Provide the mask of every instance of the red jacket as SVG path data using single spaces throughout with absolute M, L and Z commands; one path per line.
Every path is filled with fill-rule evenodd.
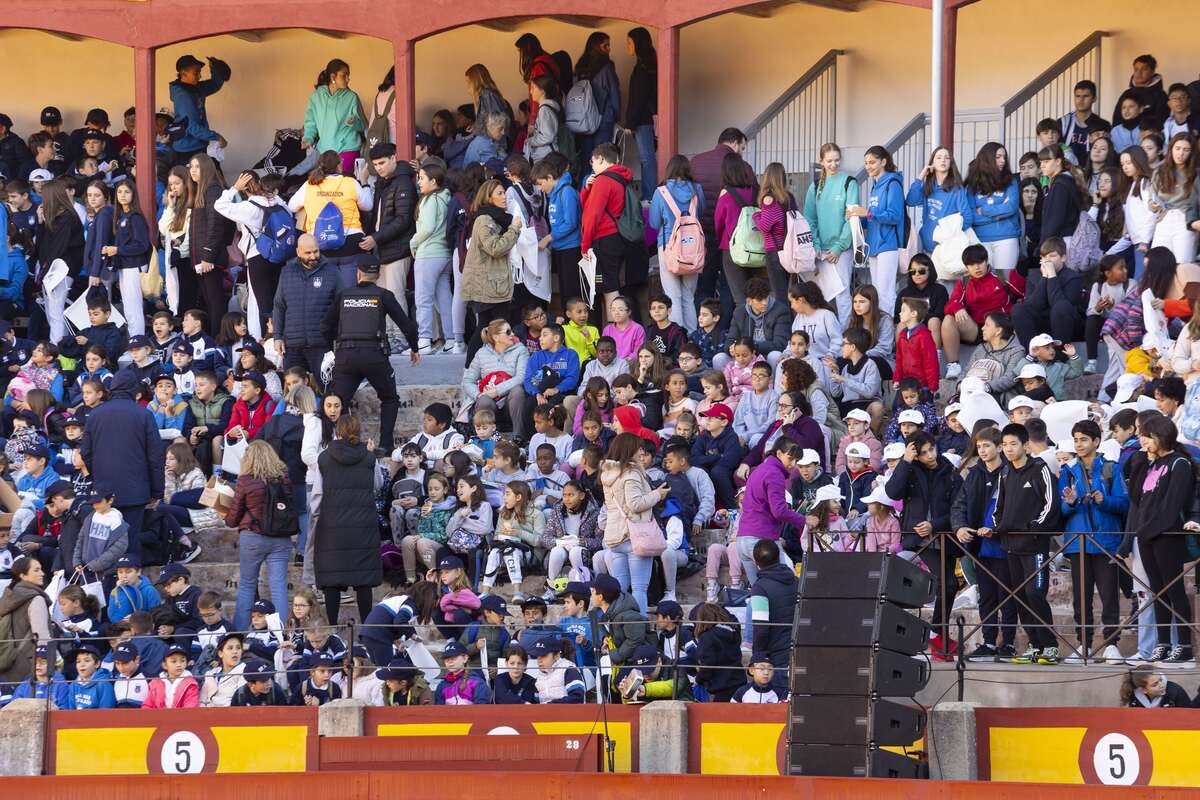
M 898 382 L 907 377 L 915 377 L 932 392 L 937 393 L 939 386 L 939 365 L 936 345 L 928 328 L 921 323 L 914 328 L 901 331 L 897 337 L 896 348 L 896 366 L 893 381 Z
M 236 401 L 232 409 L 230 421 L 225 433 L 240 425 L 245 433 L 246 439 L 251 440 L 255 438 L 262 427 L 273 415 L 276 402 L 263 392 L 258 405 L 252 415 L 244 399 L 240 399 Z
M 972 320 L 981 326 L 988 314 L 997 311 L 1009 313 L 1013 303 L 1013 292 L 993 273 L 989 272 L 986 276 L 980 279 L 965 277 L 956 283 L 948 301 L 945 306 L 945 314 L 950 317 L 965 307 Z
M 618 181 L 601 176 L 610 172 L 620 176 L 627 182 L 632 180 L 632 172 L 623 165 L 614 165 L 595 177 L 589 186 L 585 186 L 580 194 L 582 207 L 581 249 L 585 254 L 592 248 L 594 241 L 618 232 L 616 221 L 624 210 L 625 196 L 624 188 Z

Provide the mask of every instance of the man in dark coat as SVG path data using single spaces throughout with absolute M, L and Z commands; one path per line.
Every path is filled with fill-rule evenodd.
M 902 546 L 908 550 L 918 551 L 932 573 L 937 584 L 933 617 L 936 634 L 931 642 L 931 652 L 934 660 L 951 660 L 955 648 L 949 636 L 948 610 L 956 592 L 955 564 L 963 548 L 951 535 L 940 535 L 950 531 L 951 512 L 954 498 L 959 491 L 962 481 L 957 471 L 944 456 L 938 455 L 935 440 L 926 432 L 918 431 L 909 436 L 903 456 L 885 487 L 888 496 L 904 503 L 901 520 Z
M 407 275 L 411 264 L 410 240 L 415 230 L 415 212 L 418 194 L 415 182 L 415 173 L 408 161 L 397 161 L 395 144 L 381 143 L 372 147 L 370 153 L 372 164 L 380 179 L 376 182 L 373 212 L 374 232 L 362 240 L 359 247 L 365 252 L 375 252 L 381 267 L 379 285 L 394 294 L 405 312 L 409 310 L 406 300 Z
M 322 334 L 322 321 L 333 302 L 339 283 L 339 272 L 336 266 L 321 254 L 316 238 L 308 233 L 297 238 L 297 256 L 283 267 L 273 306 L 272 321 L 276 346 L 283 355 L 283 367 L 285 371 L 294 366 L 303 366 L 320 381 L 322 359 L 332 346 L 332 340 Z
M 361 439 L 357 420 L 351 416 L 338 426 L 337 437 L 317 460 L 321 487 L 320 504 L 314 511 L 316 521 L 312 548 L 316 585 L 323 590 L 330 623 L 336 625 L 341 591 L 348 587 L 355 587 L 360 620 L 365 619 L 373 605 L 372 588 L 382 583 L 382 565 L 378 519 L 375 504 L 375 458 Z
M 760 538 L 753 548 L 752 555 L 758 570 L 758 576 L 751 589 L 750 602 L 754 651 L 767 654 L 774 669 L 771 684 L 781 698 L 789 692 L 788 675 L 792 645 L 792 628 L 798 597 L 798 582 L 794 570 L 780 563 L 779 545 L 774 541 Z
M 88 414 L 81 446 L 81 456 L 92 476 L 113 488 L 116 507 L 129 527 L 128 553 L 141 558 L 140 536 L 146 505 L 155 506 L 162 499 L 164 491 L 164 473 L 161 441 L 153 416 L 133 400 L 137 379 L 135 373 L 128 369 L 121 369 L 113 379 L 110 400 L 96 407 Z

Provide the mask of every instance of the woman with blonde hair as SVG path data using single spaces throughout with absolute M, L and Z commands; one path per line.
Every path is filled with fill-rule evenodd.
M 232 503 L 225 516 L 226 526 L 240 530 L 238 545 L 239 557 L 239 578 L 234 625 L 236 630 L 248 630 L 251 605 L 256 597 L 260 571 L 265 562 L 271 599 L 278 610 L 287 604 L 287 572 L 292 552 L 291 536 L 273 535 L 263 528 L 269 496 L 268 484 L 281 483 L 290 491 L 291 485 L 285 465 L 266 441 L 257 440 L 250 443 L 243 457 Z
M 496 113 L 508 116 L 506 104 L 495 82 L 486 66 L 480 63 L 475 63 L 465 71 L 465 79 L 475 107 L 477 121 L 486 113 Z
M 828 264 L 835 268 L 844 289 L 835 298 L 838 317 L 844 324 L 850 317 L 850 295 L 853 264 L 853 252 L 851 232 L 846 210 L 849 205 L 858 204 L 859 188 L 854 178 L 841 171 L 842 151 L 836 143 L 829 142 L 822 145 L 819 151 L 820 177 L 808 187 L 802 211 L 813 233 L 813 244 L 817 253 L 818 269 Z
M 773 162 L 767 165 L 760 183 L 757 200 L 760 210 L 753 214 L 754 224 L 762 234 L 766 253 L 768 277 L 774 298 L 779 303 L 786 303 L 791 276 L 782 268 L 780 255 L 787 233 L 787 213 L 798 210 L 794 197 L 788 189 L 786 168 L 780 163 Z

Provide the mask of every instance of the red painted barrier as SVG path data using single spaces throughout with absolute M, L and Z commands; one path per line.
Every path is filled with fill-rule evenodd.
M 444 797 L 519 797 L 543 800 L 589 800 L 593 798 L 652 798 L 656 800 L 873 800 L 883 797 L 911 800 L 1025 800 L 1036 796 L 1084 800 L 1179 800 L 1196 796 L 1194 790 L 1144 788 L 1046 786 L 1019 784 L 784 777 L 554 774 L 506 772 L 448 774 L 444 772 L 374 772 L 313 773 L 306 775 L 238 775 L 0 778 L 0 793 L 5 797 L 36 797 L 40 800 L 79 800 L 80 796 L 122 800 L 328 800 L 339 797 L 354 800 L 427 800 Z
M 525 772 L 576 772 L 595 773 L 600 771 L 601 737 L 597 735 L 548 735 L 518 736 L 472 736 L 465 738 L 441 736 L 391 737 L 322 737 L 318 740 L 320 771 L 399 770 L 464 772 L 503 769 Z

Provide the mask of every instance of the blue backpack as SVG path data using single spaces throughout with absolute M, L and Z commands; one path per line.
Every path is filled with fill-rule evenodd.
M 263 220 L 260 232 L 255 239 L 255 245 L 259 253 L 264 259 L 273 264 L 284 264 L 295 256 L 297 236 L 294 217 L 286 207 L 281 205 L 264 206 L 254 203 L 263 213 Z
M 317 240 L 321 251 L 334 250 L 342 247 L 345 243 L 346 238 L 341 209 L 331 200 L 322 209 L 315 220 L 313 234 Z

